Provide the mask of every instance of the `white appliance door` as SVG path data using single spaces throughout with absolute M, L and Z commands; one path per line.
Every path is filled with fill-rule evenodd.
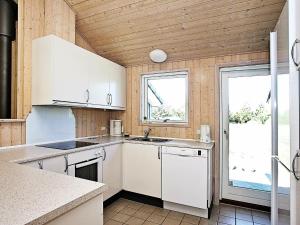
M 184 155 L 162 154 L 162 199 L 166 201 L 180 204 L 204 209 L 207 208 L 207 158 L 202 156 L 188 156 Z
M 289 36 L 290 62 L 290 120 L 292 121 L 290 130 L 291 134 L 291 168 L 295 174 L 291 173 L 290 180 L 291 178 L 290 199 L 290 224 L 293 225 L 300 224 L 300 215 L 299 211 L 300 207 L 300 181 L 296 179 L 296 176 L 300 176 L 300 159 L 297 154 L 299 153 L 299 102 L 299 66 L 295 65 L 300 63 L 300 0 L 289 0 Z

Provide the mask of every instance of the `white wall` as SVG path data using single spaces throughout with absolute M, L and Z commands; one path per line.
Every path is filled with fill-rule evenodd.
M 75 122 L 75 118 L 73 114 L 72 109 L 68 107 L 48 106 L 33 106 L 32 111 L 29 115 L 26 121 L 26 144 L 34 144 L 38 143 L 58 141 L 59 140 L 74 139 L 76 134 Z

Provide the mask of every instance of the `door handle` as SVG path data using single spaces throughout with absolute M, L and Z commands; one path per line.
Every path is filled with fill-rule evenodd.
M 223 133 L 226 137 L 226 139 L 229 139 L 229 134 L 227 130 L 224 130 Z
M 295 58 L 295 49 L 296 45 L 300 43 L 300 40 L 298 39 L 296 39 L 293 44 L 291 50 L 291 57 L 295 65 L 298 69 L 299 71 L 300 67 L 299 69 L 300 62 L 297 62 Z
M 291 171 L 293 174 L 296 180 L 299 181 L 300 180 L 300 176 L 296 174 L 298 173 L 297 172 L 295 168 L 296 160 L 296 159 L 300 157 L 300 150 L 298 150 L 293 159 L 292 164 L 292 171 Z

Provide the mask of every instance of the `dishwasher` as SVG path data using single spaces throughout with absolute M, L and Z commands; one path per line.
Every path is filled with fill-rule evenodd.
M 210 199 L 208 173 L 210 172 L 209 169 L 208 151 L 200 149 L 181 148 L 175 147 L 162 147 L 162 200 L 166 203 L 176 203 L 176 204 L 199 209 L 208 209 L 208 202 Z

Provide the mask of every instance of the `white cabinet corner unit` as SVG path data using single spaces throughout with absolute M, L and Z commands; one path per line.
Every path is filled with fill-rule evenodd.
M 33 40 L 32 49 L 32 105 L 59 105 L 74 106 L 96 108 L 112 109 L 125 110 L 126 106 L 126 71 L 124 67 L 75 45 L 54 35 L 50 35 Z

